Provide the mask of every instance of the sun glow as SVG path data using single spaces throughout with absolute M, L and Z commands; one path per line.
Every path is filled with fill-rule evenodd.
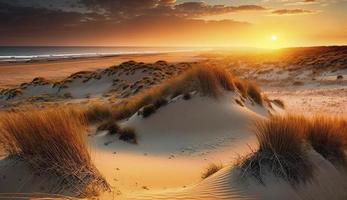
M 272 41 L 277 41 L 278 39 L 277 35 L 272 35 L 271 38 Z

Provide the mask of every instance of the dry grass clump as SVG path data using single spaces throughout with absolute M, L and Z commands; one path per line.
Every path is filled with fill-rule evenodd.
M 247 93 L 248 97 L 249 97 L 256 103 L 260 105 L 263 105 L 264 102 L 263 97 L 261 94 L 261 91 L 258 85 L 253 82 L 248 82 L 247 85 Z
M 69 108 L 56 108 L 37 111 L 33 110 L 18 112 L 5 113 L 0 116 L 0 140 L 3 147 L 9 155 L 15 155 L 20 157 L 30 165 L 36 172 L 54 176 L 63 182 L 59 186 L 60 190 L 68 189 L 78 193 L 83 196 L 84 195 L 84 189 L 92 187 L 99 190 L 105 190 L 109 189 L 109 185 L 101 176 L 98 171 L 93 165 L 85 141 L 84 136 L 86 129 L 84 117 L 82 113 L 78 110 Z
M 156 108 L 157 109 L 158 109 L 163 106 L 168 104 L 168 100 L 166 98 L 160 97 L 162 98 L 157 99 L 154 104 L 154 105 Z
M 142 108 L 141 115 L 144 117 L 142 118 L 146 118 L 150 116 L 151 115 L 156 112 L 156 108 L 157 109 L 155 105 L 151 104 L 145 106 Z
M 96 103 L 95 103 L 91 105 L 86 109 L 85 114 L 86 118 L 89 123 L 94 123 L 99 122 L 112 117 L 112 109 L 108 106 L 104 104 Z
M 312 166 L 308 160 L 306 151 L 303 144 L 303 135 L 307 128 L 307 122 L 302 117 L 289 115 L 290 116 L 272 116 L 269 120 L 259 121 L 255 123 L 254 130 L 259 143 L 259 150 L 253 153 L 242 161 L 239 165 L 243 173 L 254 176 L 259 181 L 263 184 L 263 176 L 269 172 L 276 176 L 284 179 L 293 184 L 294 184 L 300 181 L 305 181 L 312 176 Z
M 120 136 L 119 135 L 119 139 L 130 143 L 136 144 L 138 143 L 136 133 L 134 129 L 129 127 L 124 127 L 126 128 L 122 128 L 119 132 Z
M 98 126 L 97 131 L 108 131 L 110 135 L 113 135 L 119 133 L 121 128 L 120 127 L 117 123 L 117 122 L 111 119 L 109 119 L 103 122 Z
M 312 118 L 310 123 L 309 128 L 305 136 L 310 144 L 312 145 L 313 149 L 319 153 L 328 160 L 334 163 L 338 163 L 345 164 L 346 162 L 346 157 L 344 152 L 346 147 L 344 142 L 346 141 L 347 135 L 347 126 L 345 125 L 346 121 L 342 118 L 319 115 Z
M 203 179 L 205 179 L 210 176 L 214 174 L 223 168 L 223 164 L 210 163 L 209 165 L 202 174 L 201 177 Z

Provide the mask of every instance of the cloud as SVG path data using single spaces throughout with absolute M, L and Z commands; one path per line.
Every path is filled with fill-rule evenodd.
M 279 15 L 292 15 L 307 14 L 311 14 L 315 12 L 313 11 L 301 9 L 280 9 L 272 11 L 272 14 Z
M 26 5 L 20 4 L 7 4 L 0 0 L 0 45 L 7 45 L 13 44 L 22 45 L 40 45 L 44 44 L 59 45 L 96 45 L 100 44 L 105 45 L 146 45 L 160 42 L 160 40 L 170 42 L 174 45 L 179 41 L 186 40 L 190 37 L 192 43 L 196 43 L 206 41 L 213 35 L 220 39 L 223 34 L 231 34 L 241 31 L 250 26 L 249 23 L 230 20 L 210 21 L 200 20 L 193 17 L 208 14 L 231 12 L 238 12 L 235 10 L 253 10 L 258 8 L 250 6 L 241 6 L 233 8 L 225 6 L 212 6 L 205 4 L 200 6 L 200 10 L 194 11 L 197 6 L 190 7 L 185 4 L 184 9 L 176 7 L 175 1 L 169 0 L 146 0 L 144 4 L 140 4 L 139 1 L 126 1 L 122 8 L 116 9 L 115 1 L 100 1 L 101 4 L 90 6 L 85 2 L 78 2 L 78 8 L 74 11 L 66 8 L 66 5 L 60 5 L 60 9 L 52 9 L 48 6 L 37 5 L 33 6 L 26 1 Z M 185 34 L 181 34 L 183 29 Z

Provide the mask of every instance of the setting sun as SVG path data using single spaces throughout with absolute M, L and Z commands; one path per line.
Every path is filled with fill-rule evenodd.
M 272 41 L 277 41 L 278 39 L 277 35 L 272 35 L 271 38 Z

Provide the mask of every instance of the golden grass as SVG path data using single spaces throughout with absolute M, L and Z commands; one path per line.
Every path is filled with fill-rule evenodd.
M 319 153 L 328 160 L 334 163 L 346 164 L 346 157 L 344 152 L 346 147 L 347 131 L 346 121 L 341 117 L 336 117 L 321 115 L 317 115 L 312 118 L 309 125 L 309 128 L 305 136 L 309 143 L 312 145 L 313 149 Z
M 262 183 L 264 174 L 270 172 L 277 177 L 282 178 L 293 184 L 297 183 L 301 181 L 305 181 L 312 177 L 312 165 L 308 160 L 306 150 L 303 145 L 303 136 L 306 130 L 307 124 L 303 117 L 299 116 L 289 115 L 287 116 L 274 116 L 269 119 L 256 122 L 254 126 L 254 132 L 258 140 L 259 146 L 258 150 L 242 160 L 239 165 L 243 173 L 249 175 L 253 176 Z
M 209 177 L 217 172 L 223 168 L 223 164 L 219 163 L 219 164 L 214 163 L 210 163 L 203 173 L 202 172 L 201 178 L 203 179 L 207 179 L 205 178 Z
M 263 101 L 260 89 L 255 83 L 249 83 L 248 81 L 237 79 L 239 78 L 233 76 L 229 71 L 222 67 L 195 66 L 181 75 L 173 78 L 157 86 L 148 89 L 126 99 L 121 102 L 115 107 L 113 107 L 113 112 L 114 116 L 117 120 L 127 118 L 131 116 L 141 108 L 147 105 L 153 104 L 160 99 L 164 98 L 175 97 L 182 94 L 186 94 L 191 92 L 196 91 L 203 95 L 218 98 L 223 95 L 223 91 L 233 91 L 238 90 L 243 96 L 248 97 L 258 104 L 262 105 Z
M 61 188 L 72 189 L 83 196 L 84 189 L 93 187 L 102 190 L 109 189 L 108 185 L 93 165 L 85 141 L 85 135 L 86 129 L 84 117 L 79 110 L 68 108 L 53 108 L 55 109 L 37 110 L 33 110 L 18 112 L 5 113 L 0 115 L 0 138 L 1 144 L 6 152 L 10 155 L 19 156 L 30 165 L 32 169 L 40 173 L 57 177 L 66 183 L 60 186 Z
M 111 118 L 113 113 L 112 112 L 111 107 L 105 104 L 98 103 L 94 103 L 90 105 L 89 106 L 85 111 L 84 113 L 86 117 L 88 123 L 95 123 L 103 121 L 103 120 Z
M 268 120 L 257 121 L 254 126 L 254 133 L 256 134 L 259 144 L 259 149 L 242 160 L 239 165 L 244 174 L 252 175 L 262 183 L 262 176 L 268 171 L 272 172 L 275 176 L 283 178 L 293 184 L 301 181 L 305 181 L 312 177 L 312 165 L 308 158 L 307 150 L 309 147 L 305 144 L 310 144 L 314 150 L 320 154 L 329 161 L 340 166 L 346 166 L 346 158 L 345 151 L 347 147 L 347 120 L 341 117 L 335 117 L 324 115 L 318 115 L 308 118 L 301 115 L 294 115 L 290 114 L 286 116 L 273 116 Z

